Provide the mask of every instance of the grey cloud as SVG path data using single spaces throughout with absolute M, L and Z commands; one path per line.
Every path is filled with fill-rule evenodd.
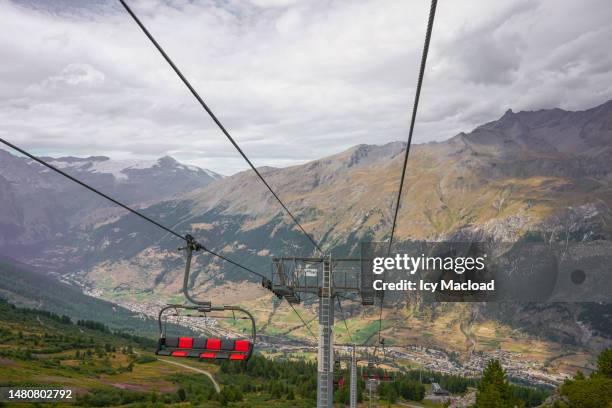
M 453 67 L 453 74 L 474 84 L 495 85 L 511 84 L 515 78 L 521 65 L 522 55 L 527 41 L 512 24 L 520 16 L 531 11 L 538 6 L 535 1 L 524 1 L 517 3 L 499 3 L 502 12 L 490 20 L 478 21 L 472 25 L 460 28 L 455 36 L 452 37 L 442 46 L 450 63 Z
M 391 0 L 230 0 L 226 1 L 132 0 L 134 8 L 257 165 L 283 166 L 332 154 L 358 143 L 383 143 L 406 138 L 429 1 L 412 2 Z M 120 158 L 172 156 L 228 175 L 246 166 L 118 4 L 111 0 L 94 2 L 29 0 L 17 3 L 0 0 L 0 59 L 10 62 L 0 65 L 0 135 L 43 153 L 82 155 L 102 154 Z M 583 109 L 612 98 L 612 61 L 608 48 L 612 38 L 612 7 L 600 0 L 543 0 L 509 3 L 480 0 L 469 2 L 441 2 L 439 6 L 415 136 L 417 142 L 441 140 L 498 117 L 507 109 L 535 109 L 551 107 Z

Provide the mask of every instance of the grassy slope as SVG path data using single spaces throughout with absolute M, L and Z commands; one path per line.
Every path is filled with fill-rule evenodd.
M 126 394 L 133 394 L 134 398 L 145 392 L 171 393 L 177 390 L 179 386 L 173 376 L 183 373 L 182 369 L 154 361 L 143 364 L 137 363 L 137 356 L 128 351 L 140 349 L 143 355 L 149 355 L 154 346 L 153 340 L 124 338 L 114 334 L 75 325 L 44 314 L 15 308 L 5 302 L 0 302 L 0 382 L 0 386 L 22 387 L 31 386 L 65 387 L 75 389 L 78 395 L 83 395 L 89 391 L 103 391 L 110 395 L 117 393 L 123 388 Z M 200 374 L 202 383 L 209 381 Z
M 74 389 L 78 397 L 76 406 L 124 406 L 136 403 L 151 406 L 162 404 L 168 406 L 185 406 L 180 402 L 179 389 L 185 390 L 186 400 L 198 406 L 217 407 L 222 406 L 221 400 L 232 393 L 235 376 L 220 372 L 219 365 L 183 359 L 179 362 L 213 373 L 222 386 L 222 392 L 218 397 L 209 379 L 204 375 L 157 360 L 152 353 L 154 342 L 149 339 L 117 334 L 101 328 L 94 329 L 74 324 L 63 318 L 43 311 L 17 308 L 0 299 L 0 387 L 28 387 L 69 388 Z M 239 407 L 307 407 L 312 405 L 312 401 L 302 399 L 298 396 L 289 402 L 284 396 L 279 397 L 271 396 L 265 388 L 244 392 L 242 400 L 231 402 L 228 406 Z M 263 388 L 269 380 L 259 375 L 239 374 L 241 384 L 258 385 Z M 268 362 L 271 366 L 263 372 L 281 372 L 281 366 L 273 362 Z

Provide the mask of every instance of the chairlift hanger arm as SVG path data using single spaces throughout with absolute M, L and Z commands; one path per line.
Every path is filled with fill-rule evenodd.
M 196 241 L 188 234 L 186 236 L 187 246 L 183 248 L 187 253 L 184 277 L 182 290 L 185 298 L 196 306 L 187 306 L 182 308 L 204 312 L 219 311 L 238 311 L 246 315 L 251 320 L 252 326 L 252 336 L 254 340 L 256 336 L 256 327 L 255 320 L 251 313 L 244 309 L 238 306 L 229 305 L 213 306 L 210 301 L 204 300 L 199 300 L 193 297 L 189 291 L 189 280 L 193 255 L 193 252 L 204 248 L 203 246 Z M 168 308 L 176 307 L 176 305 L 168 305 L 160 311 L 160 316 Z M 160 331 L 161 329 L 161 318 L 160 320 Z
M 215 309 L 211 309 L 211 301 L 203 301 L 195 299 L 189 292 L 189 279 L 190 275 L 193 256 L 194 251 L 204 250 L 210 252 L 202 245 L 194 239 L 191 235 L 187 234 L 185 237 L 187 244 L 185 247 L 179 248 L 179 250 L 186 250 L 187 252 L 185 268 L 182 291 L 187 300 L 192 303 L 199 306 L 207 311 L 213 310 Z M 227 310 L 225 309 L 216 309 L 219 310 Z M 261 275 L 264 279 L 263 275 Z
M 179 248 L 179 250 L 186 250 L 186 259 L 184 275 L 183 284 L 182 290 L 185 297 L 188 301 L 194 304 L 199 306 L 206 311 L 210 311 L 212 306 L 210 301 L 204 301 L 193 298 L 189 291 L 189 279 L 190 275 L 193 252 L 201 249 L 201 245 L 196 241 L 189 235 L 187 235 L 187 245 L 183 248 Z

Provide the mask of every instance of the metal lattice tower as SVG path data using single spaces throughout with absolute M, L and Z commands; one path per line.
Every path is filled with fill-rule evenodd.
M 350 355 L 334 355 L 335 361 L 339 364 L 343 361 L 348 362 L 348 366 L 350 373 L 349 399 L 350 403 L 350 408 L 356 408 L 357 400 L 357 391 L 358 387 L 357 378 L 358 375 L 357 370 L 357 364 L 356 345 L 350 345 Z
M 321 291 L 319 299 L 319 337 L 318 360 L 318 383 L 317 408 L 333 408 L 333 335 L 334 313 L 334 300 L 333 296 L 331 263 L 329 258 L 323 261 L 323 266 L 321 287 Z
M 352 294 L 360 296 L 362 304 L 369 305 L 377 295 L 371 287 L 367 289 L 365 282 L 371 282 L 371 268 L 362 268 L 363 258 L 332 258 L 328 256 L 319 258 L 309 257 L 277 257 L 273 258 L 272 280 L 267 288 L 272 290 L 276 295 L 285 299 L 293 305 L 301 302 L 301 293 L 308 293 L 317 295 L 319 299 L 318 319 L 319 323 L 317 391 L 317 408 L 333 408 L 333 377 L 334 365 L 333 334 L 335 297 L 341 294 L 346 295 Z M 350 391 L 351 395 L 351 407 L 356 407 L 357 399 L 357 379 L 356 348 L 353 344 L 351 355 L 338 359 L 350 361 L 351 375 Z
M 357 386 L 358 388 L 357 379 L 357 366 L 356 351 L 356 347 L 354 344 L 351 351 L 350 372 L 350 408 L 356 408 L 357 404 Z

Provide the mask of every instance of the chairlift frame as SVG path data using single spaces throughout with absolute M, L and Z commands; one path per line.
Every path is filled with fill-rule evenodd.
M 159 339 L 156 354 L 174 357 L 190 357 L 202 359 L 222 360 L 224 359 L 246 361 L 250 360 L 256 341 L 256 321 L 250 312 L 238 306 L 227 305 L 215 306 L 209 301 L 196 299 L 189 292 L 189 281 L 193 252 L 203 248 L 189 233 L 186 237 L 187 246 L 178 250 L 186 250 L 186 262 L 182 290 L 185 297 L 192 305 L 168 304 L 161 309 L 158 315 Z M 208 318 L 207 313 L 218 311 L 222 312 L 231 311 L 233 316 L 215 316 L 215 318 L 244 319 L 249 320 L 251 324 L 251 335 L 249 340 L 240 339 L 214 338 L 167 337 L 164 322 L 168 310 L 175 310 L 178 316 L 178 310 L 195 311 L 201 314 L 194 315 L 186 315 L 182 317 L 193 318 Z M 244 316 L 236 318 L 235 312 L 240 312 Z

